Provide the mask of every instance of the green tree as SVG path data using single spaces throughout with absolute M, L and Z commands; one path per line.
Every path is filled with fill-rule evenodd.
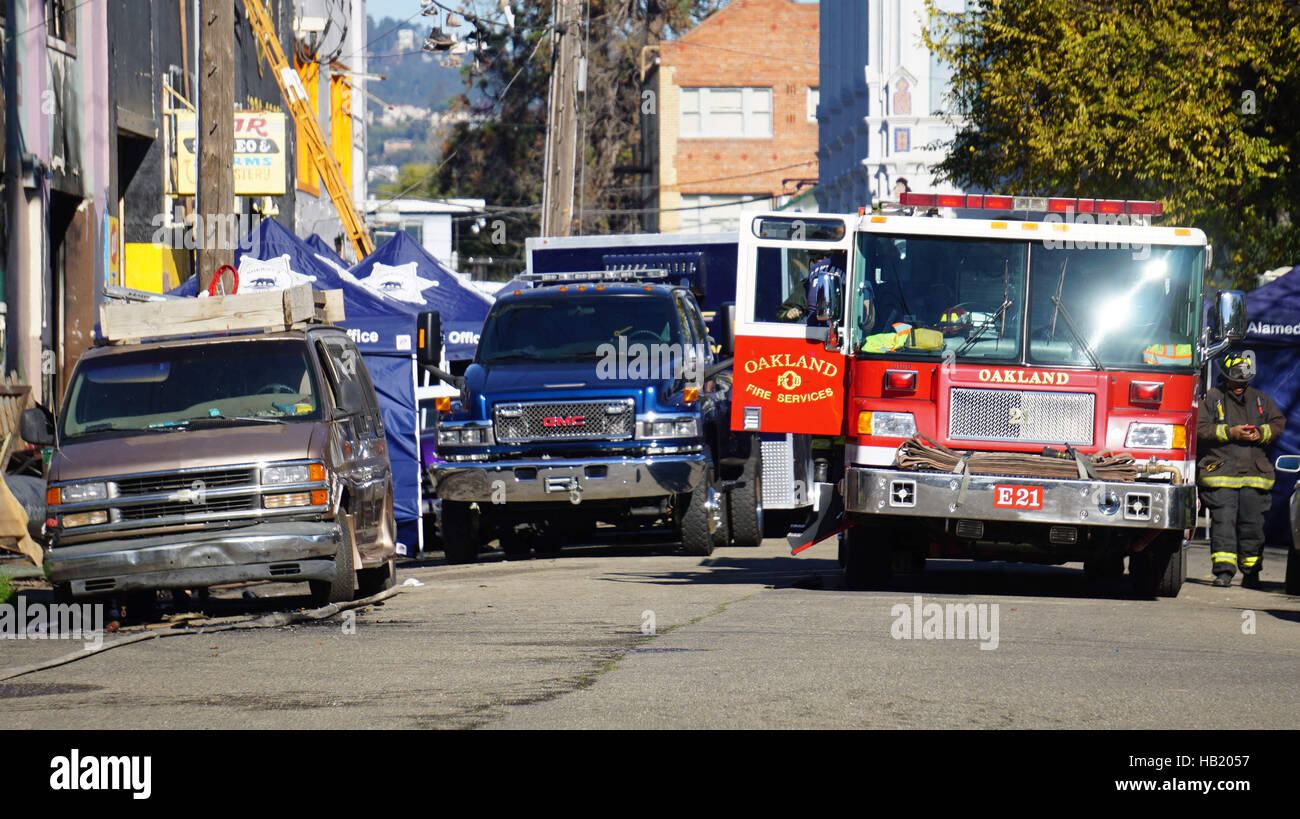
M 1293 221 L 1300 209 L 1300 177 L 1290 166 L 1300 152 L 1300 1 L 1276 0 L 978 0 L 964 13 L 944 13 L 927 0 L 932 17 L 923 39 L 953 67 L 953 103 L 965 118 L 939 171 L 958 185 L 1025 194 L 1157 199 L 1166 203 L 1165 223 L 1201 227 L 1212 238 L 1222 280 L 1244 285 L 1265 269 L 1300 262 L 1300 233 Z
M 494 258 L 493 272 L 499 278 L 521 270 L 524 263 L 524 238 L 539 233 L 547 105 L 552 58 L 550 36 L 554 1 L 510 0 L 516 24 L 511 30 L 497 20 L 483 21 L 476 27 L 480 55 L 464 69 L 474 88 L 459 97 L 453 107 L 467 118 L 453 127 L 443 150 L 443 163 L 423 191 L 430 196 L 484 198 L 489 212 L 477 226 L 472 218 L 459 220 L 457 238 L 461 257 Z M 639 177 L 619 170 L 641 163 L 639 106 L 642 102 L 638 61 L 644 47 L 688 29 L 728 0 L 591 0 L 583 36 L 588 67 L 579 138 L 585 149 L 579 163 L 579 190 L 575 192 L 575 212 L 581 203 L 582 221 L 575 219 L 574 232 L 595 233 L 628 232 L 642 229 L 643 219 Z

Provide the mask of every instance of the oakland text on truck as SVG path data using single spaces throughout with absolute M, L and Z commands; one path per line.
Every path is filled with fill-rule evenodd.
M 1245 332 L 1244 300 L 1235 290 L 1211 294 L 1210 327 L 1203 327 L 1202 283 L 1211 250 L 1199 229 L 1150 225 L 1159 202 L 906 194 L 900 204 L 854 215 L 758 215 L 740 226 L 733 428 L 807 435 L 819 442 L 815 514 L 790 537 L 796 551 L 838 532 L 846 578 L 854 587 L 883 587 L 895 571 L 920 570 L 928 556 L 1055 563 L 1081 561 L 1094 578 L 1122 576 L 1125 556 L 1136 587 L 1144 594 L 1176 595 L 1185 575 L 1185 538 L 1195 519 L 1195 400 L 1204 363 Z M 802 314 L 789 308 L 802 300 L 809 306 Z

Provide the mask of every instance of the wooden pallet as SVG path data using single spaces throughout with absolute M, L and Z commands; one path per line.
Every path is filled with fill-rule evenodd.
M 309 285 L 301 285 L 280 291 L 195 298 L 172 299 L 140 303 L 105 303 L 100 310 L 101 336 L 110 344 L 120 344 L 149 339 L 234 331 L 280 331 L 322 323 L 334 323 L 344 320 L 342 292 L 338 290 L 323 291 L 314 289 Z

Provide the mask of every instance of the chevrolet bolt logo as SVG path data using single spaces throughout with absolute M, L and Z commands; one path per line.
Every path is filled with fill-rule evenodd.
M 566 426 L 583 426 L 586 422 L 585 416 L 555 416 L 553 417 L 546 417 L 542 419 L 543 426 L 547 427 Z

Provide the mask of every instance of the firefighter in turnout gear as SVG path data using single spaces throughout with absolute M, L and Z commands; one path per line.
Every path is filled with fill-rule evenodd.
M 1201 456 L 1196 467 L 1201 498 L 1210 511 L 1212 564 L 1216 587 L 1228 587 L 1238 567 L 1243 572 L 1242 586 L 1258 588 L 1264 537 L 1264 517 L 1270 505 L 1275 472 L 1265 450 L 1280 438 L 1286 419 L 1267 394 L 1248 386 L 1255 373 L 1254 352 L 1228 353 L 1219 368 L 1220 386 L 1209 390 L 1199 405 L 1197 431 Z

